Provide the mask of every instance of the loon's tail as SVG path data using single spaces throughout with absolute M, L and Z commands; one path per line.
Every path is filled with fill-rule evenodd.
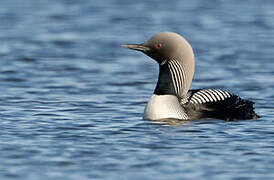
M 183 107 L 190 118 L 190 119 L 213 118 L 226 120 L 230 121 L 231 120 L 241 120 L 254 119 L 258 119 L 259 117 L 254 111 L 254 102 L 247 100 L 243 99 L 236 95 L 225 91 L 220 90 L 208 89 L 198 89 L 194 90 L 189 91 L 188 101 L 182 104 Z
M 252 108 L 250 108 L 249 112 L 248 110 L 248 115 L 250 118 L 251 119 L 257 119 L 261 117 L 259 115 L 255 113 L 253 105 L 254 104 L 252 101 Z
M 259 117 L 259 115 L 255 113 L 254 108 L 254 102 L 253 102 L 249 100 L 241 99 L 240 97 L 236 96 L 235 95 L 235 99 L 234 103 L 232 103 L 230 107 L 228 107 L 229 110 L 232 116 L 231 115 L 231 119 L 258 119 Z

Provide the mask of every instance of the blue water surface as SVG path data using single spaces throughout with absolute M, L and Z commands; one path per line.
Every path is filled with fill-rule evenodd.
M 93 179 L 161 179 L 165 180 L 182 179 L 274 179 L 274 57 L 274 1 L 247 0 L 243 1 L 232 0 L 208 1 L 201 0 L 191 1 L 179 1 L 173 0 L 165 1 L 143 0 L 136 1 L 116 0 L 61 0 L 57 1 L 41 0 L 20 1 L 16 0 L 1 0 L 0 5 L 0 161 L 0 179 L 47 180 L 51 179 L 78 180 Z M 142 119 L 143 110 L 154 89 L 158 73 L 158 66 L 154 61 L 140 53 L 121 48 L 120 45 L 126 43 L 141 43 L 154 34 L 163 31 L 172 31 L 183 35 L 191 44 L 196 55 L 196 69 L 192 88 L 220 88 L 254 101 L 257 113 L 262 117 L 257 120 L 227 122 L 219 120 L 203 120 L 184 122 L 173 121 L 167 122 L 148 121 Z

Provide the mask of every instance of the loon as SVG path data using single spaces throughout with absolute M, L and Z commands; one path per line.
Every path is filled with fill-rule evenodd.
M 176 33 L 170 32 L 162 32 L 153 36 L 146 42 L 139 44 L 124 44 L 120 46 L 142 52 L 158 62 L 159 66 L 159 70 L 158 81 L 153 94 L 145 108 L 143 118 L 151 120 L 171 119 L 190 120 L 194 119 L 211 118 L 226 120 L 237 120 L 256 119 L 260 117 L 254 112 L 253 101 L 245 100 L 236 95 L 226 91 L 218 89 L 199 89 L 189 90 L 194 75 L 195 61 L 194 54 L 191 46 L 183 37 Z

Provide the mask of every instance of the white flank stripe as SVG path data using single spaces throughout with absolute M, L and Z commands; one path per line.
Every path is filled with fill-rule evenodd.
M 203 94 L 209 99 L 208 102 L 214 102 L 213 98 L 211 96 L 207 91 L 203 90 L 202 90 L 199 92 Z
M 223 91 L 227 96 L 228 98 L 231 97 L 230 93 L 225 91 Z
M 199 103 L 205 103 L 206 102 L 205 99 L 202 98 L 204 97 L 197 94 L 194 94 L 193 98 L 195 95 L 195 99 L 197 99 Z
M 192 97 L 190 101 L 190 103 L 197 104 L 198 104 L 198 100 L 197 102 L 196 99 Z
M 217 99 L 214 94 L 214 92 L 213 92 L 209 89 L 204 90 L 210 95 L 213 100 L 213 102 L 217 101 Z
M 190 103 L 196 104 L 200 104 L 210 102 L 215 102 L 224 100 L 231 97 L 231 94 L 225 91 L 223 91 L 219 89 L 202 89 L 193 94 L 193 95 L 190 100 Z
M 209 102 L 210 101 L 207 96 L 202 93 L 202 91 L 199 91 L 195 94 L 198 95 L 204 99 L 204 102 Z
M 219 100 L 224 100 L 226 98 L 221 94 L 223 93 L 221 93 L 216 89 L 212 89 L 215 93 Z
M 208 89 L 209 92 L 210 90 L 212 97 L 213 95 L 216 99 L 216 101 L 220 101 L 221 99 L 217 93 L 212 89 Z
M 219 89 L 216 91 L 219 91 L 226 99 L 228 97 L 226 93 L 223 91 Z

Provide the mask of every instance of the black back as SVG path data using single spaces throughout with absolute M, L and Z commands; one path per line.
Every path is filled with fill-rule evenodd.
M 195 90 L 190 90 L 188 94 L 188 101 L 187 101 L 183 104 L 182 105 L 186 112 L 190 118 L 191 119 L 210 118 L 214 118 L 226 120 L 234 120 L 243 119 L 241 120 L 250 119 L 256 119 L 259 117 L 254 111 L 253 102 L 251 101 L 242 99 L 236 95 L 226 92 L 227 91 L 217 90 L 219 94 L 224 93 L 226 93 L 226 97 L 222 97 L 222 99 L 214 101 L 205 101 L 204 98 L 202 103 L 193 103 L 192 99 L 193 99 L 195 95 L 197 100 L 197 93 L 200 92 L 208 92 L 203 94 L 205 97 L 205 95 L 210 96 L 215 96 L 215 100 L 218 94 L 213 92 L 213 91 L 217 91 L 213 89 L 211 95 L 207 90 L 203 89 L 197 89 Z M 202 94 L 201 96 L 200 94 L 199 98 L 203 98 Z

